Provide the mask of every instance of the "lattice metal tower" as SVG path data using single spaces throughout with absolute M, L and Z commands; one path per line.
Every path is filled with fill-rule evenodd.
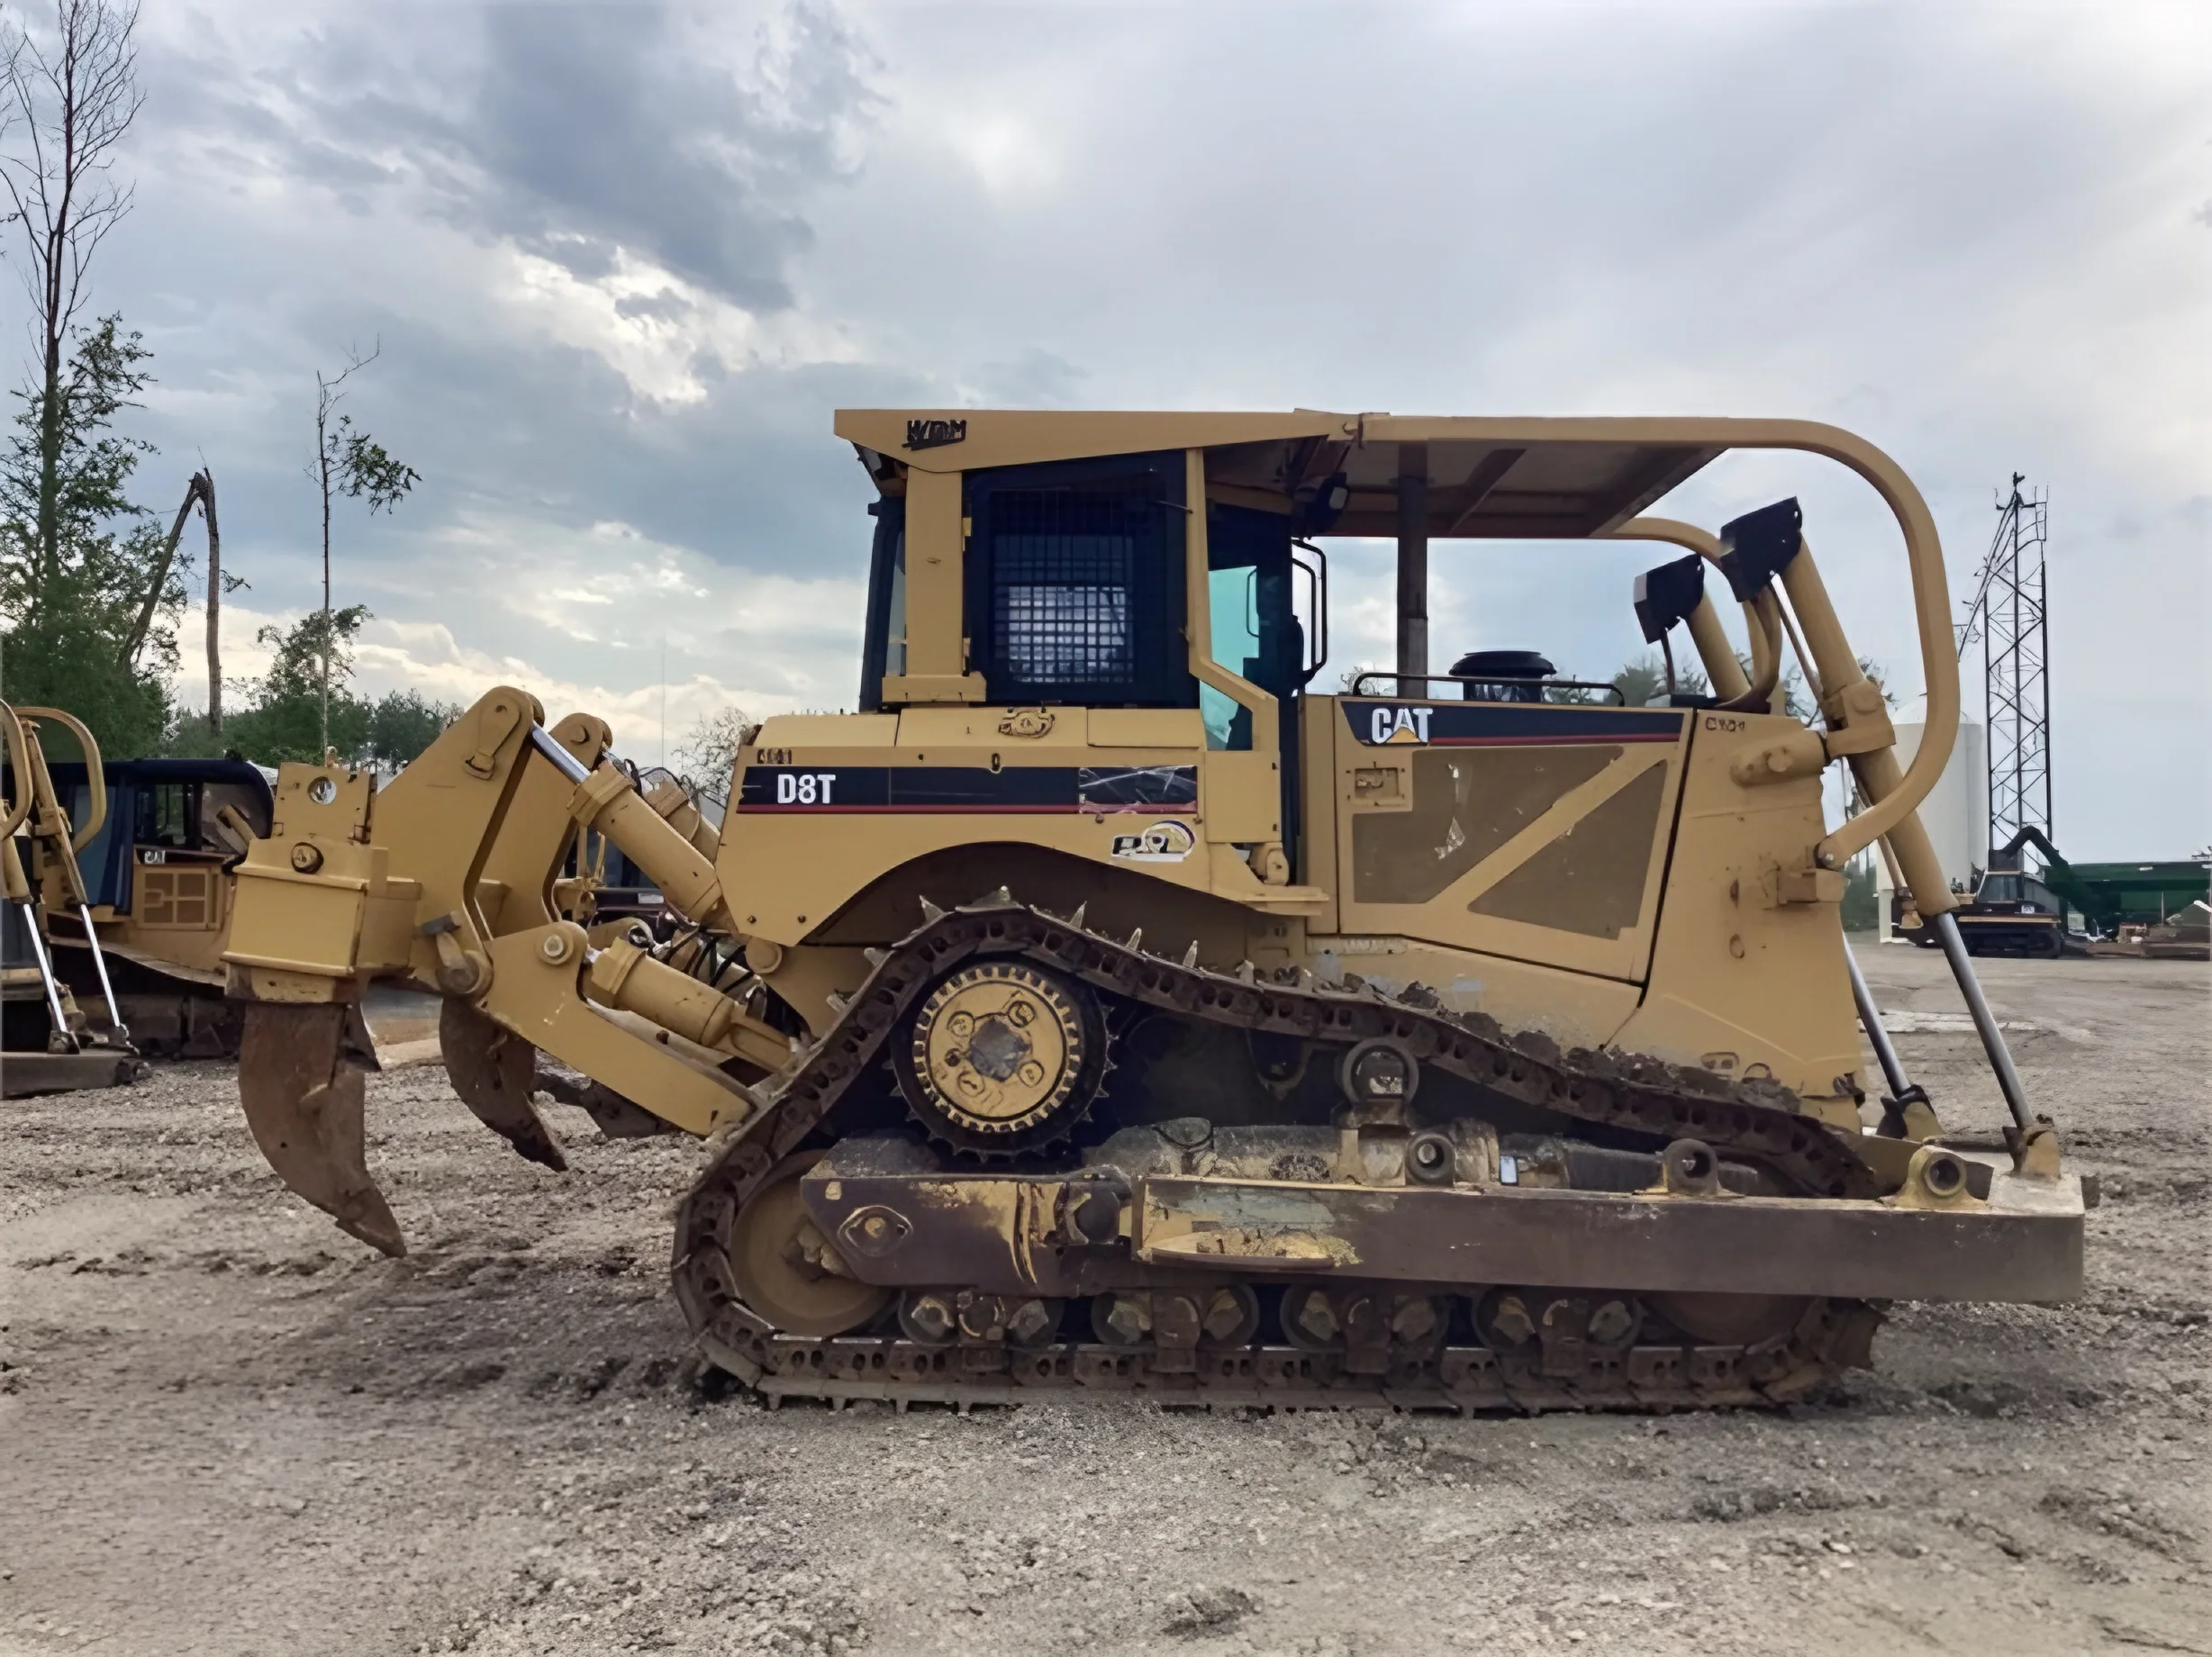
M 1960 656 L 1977 638 L 1983 643 L 1990 844 L 1993 856 L 2023 828 L 2033 827 L 2050 838 L 2053 828 L 2046 590 L 2047 491 L 2022 492 L 2023 475 L 2015 474 L 2008 498 L 1997 503 L 1999 521 L 1989 550 L 1977 573 L 1975 596 L 1956 632 Z

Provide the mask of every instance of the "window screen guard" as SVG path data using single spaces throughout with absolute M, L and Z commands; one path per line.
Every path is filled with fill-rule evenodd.
M 1136 661 L 1129 601 L 1134 560 L 1129 539 L 1120 537 L 1043 534 L 1002 537 L 997 544 L 993 624 L 993 656 L 1012 677 L 1034 684 L 1105 688 L 1124 685 L 1135 677 Z
M 992 701 L 1104 705 L 1192 706 L 1198 698 L 1182 635 L 1184 604 L 1182 456 L 1178 453 L 1001 469 L 972 475 L 969 480 L 968 615 L 970 638 Z

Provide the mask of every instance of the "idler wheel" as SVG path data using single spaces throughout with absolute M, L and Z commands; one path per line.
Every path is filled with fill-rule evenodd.
M 893 1065 L 901 1091 L 913 1112 L 934 1136 L 958 1148 L 986 1154 L 1011 1154 L 1063 1137 L 1094 1100 L 1107 1069 L 1105 1024 L 1090 991 L 1056 974 L 1022 962 L 991 961 L 963 967 L 938 984 L 914 1015 L 907 1040 L 894 1045 Z
M 1647 1305 L 1691 1339 L 1709 1344 L 1750 1345 L 1791 1334 L 1813 1302 L 1811 1297 L 1691 1292 L 1667 1292 L 1644 1296 Z
M 892 1290 L 847 1276 L 830 1242 L 816 1225 L 803 1204 L 800 1178 L 825 1152 L 813 1150 L 785 1160 L 758 1195 L 741 1208 L 734 1223 L 728 1255 L 731 1274 L 746 1304 L 782 1332 L 806 1338 L 825 1338 L 848 1333 L 871 1321 L 890 1299 Z

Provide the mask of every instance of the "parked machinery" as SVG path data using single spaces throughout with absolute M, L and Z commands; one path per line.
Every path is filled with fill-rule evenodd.
M 58 724 L 73 735 L 84 755 L 79 767 L 97 782 L 103 771 L 98 746 L 83 723 L 59 710 L 0 705 L 0 751 L 5 754 L 5 786 L 0 788 L 0 1095 L 14 1097 L 112 1086 L 135 1080 L 145 1069 L 131 1038 L 97 944 L 87 951 L 95 1013 L 88 1018 L 54 958 L 49 937 L 54 915 L 65 914 L 89 929 L 90 901 L 77 856 L 104 831 L 104 791 L 89 815 L 74 824 L 57 791 L 41 738 L 42 725 Z
M 2011 953 L 2057 959 L 2071 943 L 2086 954 L 2090 934 L 2070 928 L 2068 910 L 2071 906 L 2079 927 L 2095 927 L 2100 918 L 2095 896 L 2041 831 L 2030 824 L 1991 856 L 1992 868 L 1980 874 L 1972 891 L 1957 892 L 1953 919 L 1970 954 Z M 1937 928 L 1924 924 L 1905 893 L 1898 894 L 1892 918 L 1900 936 L 1926 947 L 1939 947 L 1942 940 Z M 2023 849 L 2032 842 L 2043 853 L 2046 863 L 2040 878 L 2027 873 L 2022 859 Z
M 222 954 L 229 937 L 233 870 L 253 839 L 269 831 L 272 792 L 268 772 L 237 759 L 147 758 L 108 763 L 95 774 L 83 762 L 55 762 L 50 768 L 56 793 L 72 819 L 97 824 L 76 860 L 87 902 L 81 907 L 48 904 L 47 930 L 57 970 L 82 998 L 95 991 L 104 972 L 138 1047 L 153 1057 L 218 1057 L 237 1053 L 243 1010 L 225 998 Z
M 386 977 L 440 993 L 447 1066 L 463 1102 L 527 1157 L 565 1163 L 532 1100 L 542 1052 L 648 1120 L 706 1137 L 711 1153 L 675 1222 L 675 1290 L 704 1353 L 767 1394 L 971 1400 L 1033 1387 L 1135 1388 L 1211 1402 L 1402 1401 L 1529 1408 L 1747 1403 L 1796 1397 L 1864 1355 L 1886 1299 L 2063 1299 L 2080 1288 L 2082 1199 L 2048 1120 L 2032 1114 L 1948 915 L 1954 904 L 1913 810 L 1948 756 L 1959 704 L 1942 561 L 1922 498 L 1888 457 L 1836 428 L 1789 421 L 854 412 L 838 417 L 877 490 L 859 712 L 775 718 L 748 736 L 720 834 L 608 761 L 608 727 L 496 689 L 389 786 L 337 766 L 285 766 L 270 828 L 239 866 L 229 988 L 247 1008 L 240 1095 L 255 1136 L 288 1185 L 382 1250 L 402 1252 L 401 1227 L 363 1161 L 362 985 Z M 1688 550 L 1637 584 L 1645 637 L 1686 629 L 1716 693 L 1630 709 L 1492 662 L 1458 679 L 1410 664 L 1320 693 L 1329 534 L 1443 541 L 1651 539 Z M 1931 711 L 1910 771 L 1827 597 L 1793 501 L 1745 514 L 1716 535 L 1639 512 L 1718 455 L 1745 448 L 1826 455 L 1872 483 L 1903 531 Z M 1890 1048 L 1838 922 L 1845 862 L 1884 838 L 1959 975 L 2013 1116 L 2008 1156 L 1955 1149 Z M 673 937 L 561 917 L 556 877 L 579 824 L 620 848 L 683 919 Z M 1790 621 L 1820 712 L 1810 728 L 1771 710 Z M 1837 828 L 1822 820 L 1821 774 L 1842 759 L 1870 805 Z M 1753 667 L 1741 670 L 1705 582 L 1714 567 L 1746 615 Z

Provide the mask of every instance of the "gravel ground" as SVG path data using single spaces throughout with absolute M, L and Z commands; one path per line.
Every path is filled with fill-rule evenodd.
M 728 1652 L 1360 1653 L 1455 1650 L 2212 1652 L 2212 1390 L 2205 1213 L 2212 1171 L 2212 967 L 2104 959 L 1982 964 L 2031 1091 L 2058 1118 L 2072 1165 L 2101 1174 L 2105 1205 L 2090 1217 L 2089 1291 L 2071 1308 L 1898 1308 L 1867 1372 L 1813 1406 L 1719 1417 L 1446 1419 L 1423 1414 L 1179 1414 L 1111 1398 L 975 1413 L 762 1407 L 694 1381 L 663 1266 L 670 1205 L 697 1155 L 684 1142 L 603 1142 L 579 1111 L 549 1111 L 576 1165 L 565 1179 L 520 1161 L 466 1115 L 433 1067 L 371 1081 L 371 1154 L 416 1247 L 405 1262 L 377 1259 L 282 1191 L 251 1146 L 224 1065 L 181 1064 L 131 1090 L 0 1104 L 0 1652 Z M 1899 1044 L 1954 1126 L 1994 1127 L 2002 1109 L 1958 1019 L 1934 1016 Z M 1962 1005 L 1930 955 L 1862 948 L 1884 1007 L 1940 1016 Z

